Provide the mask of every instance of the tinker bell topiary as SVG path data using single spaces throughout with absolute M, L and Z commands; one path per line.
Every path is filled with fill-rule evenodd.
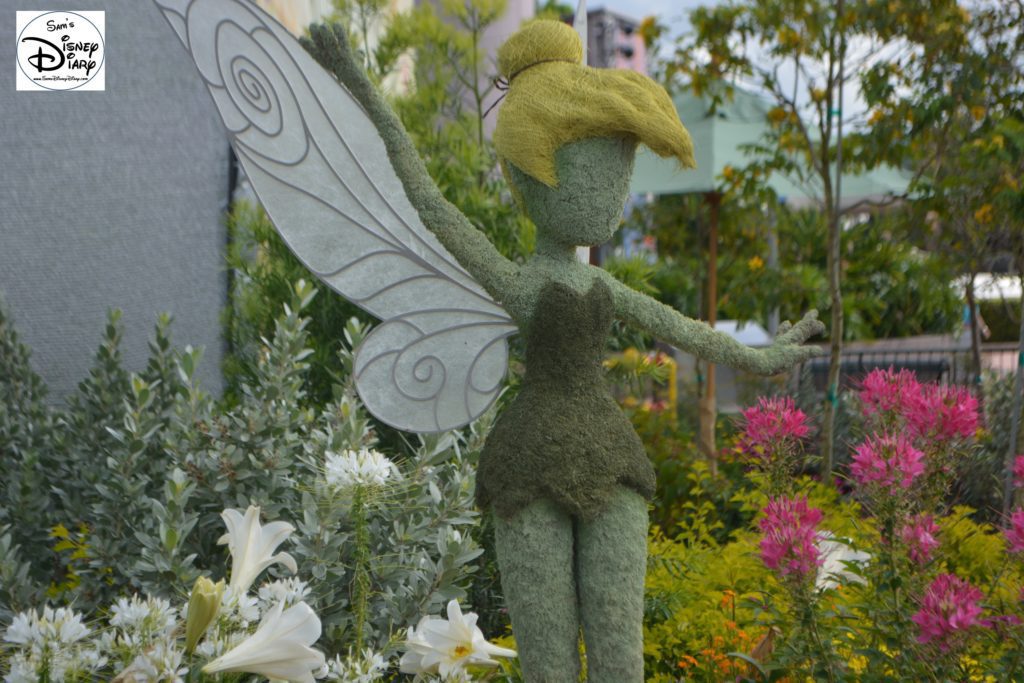
M 509 86 L 493 139 L 512 192 L 537 227 L 537 252 L 522 266 L 507 260 L 436 188 L 398 119 L 365 76 L 341 29 L 314 26 L 306 48 L 342 82 L 343 88 L 268 15 L 244 0 L 155 0 L 195 60 L 227 126 L 243 168 L 277 228 L 307 266 L 333 288 L 383 320 L 358 350 L 354 371 L 359 391 L 371 412 L 389 424 L 420 433 L 459 427 L 485 411 L 499 391 L 507 362 L 505 338 L 519 330 L 526 335 L 526 373 L 520 392 L 499 418 L 480 456 L 478 502 L 495 514 L 499 569 L 526 680 L 562 683 L 579 680 L 578 637 L 583 628 L 589 681 L 627 683 L 643 681 L 642 628 L 648 504 L 656 482 L 640 440 L 606 388 L 601 363 L 606 337 L 615 318 L 709 361 L 763 374 L 778 373 L 816 354 L 801 343 L 823 329 L 812 313 L 780 335 L 768 349 L 752 349 L 618 282 L 604 270 L 577 261 L 576 247 L 601 245 L 615 233 L 626 199 L 637 143 L 693 167 L 691 142 L 666 92 L 648 78 L 629 71 L 591 69 L 581 64 L 582 42 L 569 26 L 547 20 L 530 23 L 510 38 L 499 52 L 499 67 Z

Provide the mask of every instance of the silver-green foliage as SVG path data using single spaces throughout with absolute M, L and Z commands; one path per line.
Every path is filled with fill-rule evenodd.
M 137 375 L 123 370 L 118 349 L 121 333 L 116 314 L 112 314 L 92 371 L 65 409 L 45 405 L 41 384 L 28 367 L 28 354 L 0 313 L 0 449 L 0 625 L 48 590 L 52 601 L 88 610 L 112 603 L 119 596 L 138 592 L 173 598 L 185 592 L 200 573 L 221 577 L 223 549 L 216 544 L 222 532 L 221 510 L 259 505 L 268 519 L 290 520 L 297 528 L 288 551 L 298 560 L 300 575 L 312 577 L 312 604 L 323 621 L 327 652 L 357 645 L 387 650 L 403 628 L 455 597 L 463 598 L 480 550 L 472 536 L 479 520 L 473 506 L 475 457 L 489 424 L 486 418 L 464 432 L 411 440 L 404 454 L 388 453 L 399 473 L 383 485 L 346 488 L 327 484 L 324 454 L 374 447 L 377 436 L 347 377 L 335 401 L 321 408 L 307 401 L 303 389 L 309 353 L 304 310 L 315 293 L 309 283 L 299 282 L 270 339 L 265 339 L 252 380 L 242 385 L 236 404 L 221 407 L 194 383 L 199 351 L 171 347 L 166 318 L 158 323 L 148 366 Z M 351 351 L 369 331 L 353 319 L 344 331 L 343 365 L 351 369 Z

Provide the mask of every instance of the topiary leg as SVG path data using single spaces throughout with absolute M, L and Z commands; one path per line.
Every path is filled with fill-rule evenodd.
M 579 626 L 576 589 L 573 573 L 573 524 L 571 518 L 550 501 L 542 500 L 532 503 L 508 520 L 495 515 L 496 549 L 504 595 L 509 608 L 519 656 L 525 679 L 528 683 L 577 683 L 579 676 Z
M 612 496 L 605 511 L 591 521 L 577 523 L 577 580 L 579 584 L 579 601 L 587 658 L 588 683 L 643 683 L 643 614 L 644 582 L 646 569 L 648 517 L 646 500 L 631 490 L 621 489 Z

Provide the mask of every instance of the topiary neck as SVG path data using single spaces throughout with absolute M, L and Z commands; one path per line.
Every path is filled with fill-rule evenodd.
M 576 245 L 569 245 L 563 244 L 553 239 L 542 230 L 538 230 L 536 238 L 536 244 L 535 255 L 553 261 L 561 263 L 573 263 L 576 259 Z

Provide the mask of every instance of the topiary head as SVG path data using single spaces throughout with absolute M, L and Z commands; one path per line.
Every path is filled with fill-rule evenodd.
M 577 235 L 567 241 L 577 244 L 601 243 L 607 221 L 617 224 L 628 189 L 635 145 L 642 142 L 662 157 L 675 157 L 683 167 L 694 167 L 692 143 L 666 91 L 647 76 L 628 70 L 591 68 L 581 64 L 582 46 L 578 34 L 568 25 L 553 21 L 533 21 L 511 36 L 498 52 L 498 68 L 508 83 L 508 91 L 499 113 L 494 136 L 496 151 L 515 195 L 541 230 L 544 222 L 565 230 L 566 219 L 575 216 L 571 223 L 582 224 L 580 210 L 589 210 L 591 220 L 599 213 L 593 235 Z M 571 188 L 562 188 L 567 170 L 582 163 L 592 165 L 596 162 L 607 166 L 587 171 L 585 181 L 576 180 Z M 591 140 L 609 140 L 603 144 L 575 144 Z
M 582 46 L 579 37 L 571 27 L 560 22 L 540 20 L 530 23 L 510 37 L 497 53 L 499 70 L 510 86 L 499 113 L 494 141 L 499 157 L 552 188 L 559 186 L 553 156 L 559 148 L 574 141 L 603 137 L 620 137 L 643 143 L 662 157 L 675 157 L 683 167 L 694 167 L 692 140 L 678 118 L 674 105 L 664 89 L 648 77 L 630 70 L 592 68 L 581 64 Z

